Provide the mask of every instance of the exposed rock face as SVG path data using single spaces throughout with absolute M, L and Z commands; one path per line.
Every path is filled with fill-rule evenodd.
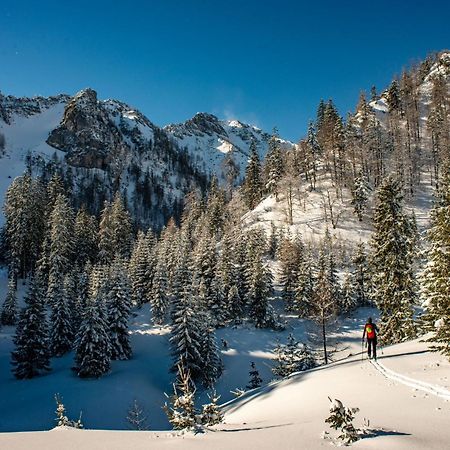
M 60 125 L 50 133 L 46 143 L 68 153 L 67 160 L 72 165 L 80 167 L 104 169 L 113 157 L 125 153 L 128 149 L 122 138 L 121 134 L 115 124 L 110 118 L 108 112 L 98 100 L 96 92 L 91 89 L 84 89 L 71 99 L 66 106 L 63 119 Z

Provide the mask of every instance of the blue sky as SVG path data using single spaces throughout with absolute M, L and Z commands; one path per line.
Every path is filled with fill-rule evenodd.
M 64 92 L 72 94 L 85 87 L 93 87 L 101 98 L 117 98 L 139 109 L 158 125 L 183 121 L 199 111 L 211 112 L 223 118 L 235 118 L 253 123 L 269 131 L 276 125 L 282 136 L 295 140 L 304 134 L 309 119 L 314 118 L 319 99 L 333 98 L 343 116 L 353 108 L 362 89 L 368 91 L 374 83 L 380 90 L 406 65 L 425 56 L 429 51 L 450 48 L 450 1 L 338 1 L 234 0 L 218 1 L 196 0 L 120 1 L 114 0 L 40 1 L 0 0 L 0 89 L 4 94 L 23 95 L 48 95 Z

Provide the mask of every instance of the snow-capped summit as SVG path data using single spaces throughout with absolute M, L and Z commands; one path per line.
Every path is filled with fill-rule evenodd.
M 242 180 L 248 160 L 250 143 L 254 141 L 262 159 L 267 152 L 270 135 L 255 126 L 244 123 L 235 119 L 231 120 L 221 120 L 210 113 L 196 113 L 192 118 L 182 123 L 168 125 L 164 129 L 180 147 L 188 152 L 197 168 L 208 175 L 216 175 L 221 182 L 229 178 L 228 171 L 231 166 L 237 169 L 238 176 L 236 180 L 237 184 Z M 292 143 L 280 139 L 281 145 L 285 148 L 292 147 Z

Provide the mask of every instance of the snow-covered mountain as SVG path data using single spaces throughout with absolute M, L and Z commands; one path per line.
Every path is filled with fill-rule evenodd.
M 247 164 L 250 144 L 254 141 L 261 159 L 267 153 L 269 140 L 271 135 L 254 126 L 243 123 L 237 120 L 219 120 L 216 116 L 206 113 L 197 113 L 194 117 L 181 124 L 167 125 L 164 129 L 178 145 L 181 149 L 185 149 L 198 169 L 209 175 L 215 174 L 221 181 L 226 181 L 230 162 L 237 170 L 237 182 L 241 181 Z M 284 148 L 292 147 L 293 143 L 280 139 L 280 144 Z
M 72 190 L 81 195 L 80 202 L 88 203 L 93 210 L 101 208 L 103 200 L 111 197 L 113 191 L 118 188 L 126 195 L 128 206 L 141 224 L 152 224 L 159 227 L 173 214 L 179 214 L 184 195 L 192 189 L 205 189 L 209 178 L 214 174 L 225 184 L 227 169 L 233 168 L 235 185 L 241 180 L 246 166 L 250 143 L 253 139 L 262 158 L 266 153 L 270 136 L 261 130 L 237 121 L 221 121 L 211 114 L 200 113 L 184 123 L 161 128 L 154 124 L 142 113 L 117 100 L 99 100 L 95 91 L 91 89 L 84 89 L 72 97 L 63 94 L 53 97 L 18 98 L 11 96 L 0 96 L 0 202 L 12 179 L 22 173 L 28 165 L 35 173 L 42 173 L 50 165 L 57 166 L 62 173 L 69 173 L 73 183 Z M 283 145 L 291 145 L 283 140 Z M 224 163 L 226 157 L 229 164 Z

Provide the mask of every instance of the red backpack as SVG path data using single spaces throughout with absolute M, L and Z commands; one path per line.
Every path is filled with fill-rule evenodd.
M 369 323 L 365 325 L 366 329 L 367 337 L 369 339 L 374 339 L 375 337 L 375 329 L 374 324 L 369 324 Z

